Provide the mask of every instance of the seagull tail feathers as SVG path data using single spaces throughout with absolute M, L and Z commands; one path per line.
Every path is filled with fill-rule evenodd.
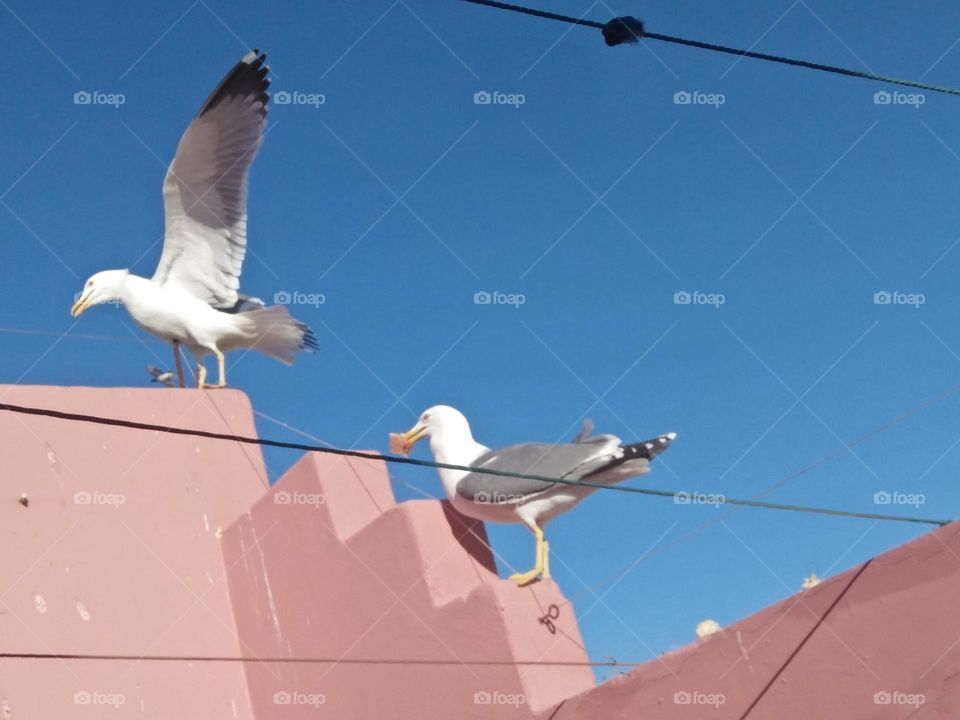
M 650 461 L 658 455 L 665 451 L 676 437 L 676 433 L 671 432 L 645 441 L 621 446 L 609 463 L 597 468 L 582 479 L 596 479 L 613 483 L 617 483 L 630 477 L 642 475 L 650 472 Z
M 292 317 L 284 306 L 277 305 L 243 312 L 238 315 L 250 322 L 248 333 L 251 348 L 289 365 L 293 364 L 299 350 L 314 351 L 318 349 L 316 336 L 308 326 Z
M 643 459 L 650 460 L 665 451 L 676 437 L 676 433 L 671 432 L 645 441 L 623 446 L 624 460 L 637 459 Z

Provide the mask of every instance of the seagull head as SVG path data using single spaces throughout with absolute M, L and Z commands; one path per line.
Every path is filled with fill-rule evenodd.
M 465 416 L 455 408 L 443 405 L 436 405 L 423 412 L 415 425 L 407 432 L 392 436 L 391 441 L 391 450 L 408 454 L 415 443 L 423 438 L 432 438 L 432 442 L 442 442 L 446 440 L 473 440 L 469 424 Z
M 77 317 L 89 307 L 120 299 L 122 295 L 122 289 L 124 281 L 129 273 L 129 270 L 107 270 L 96 273 L 87 280 L 78 296 L 70 311 L 73 317 Z

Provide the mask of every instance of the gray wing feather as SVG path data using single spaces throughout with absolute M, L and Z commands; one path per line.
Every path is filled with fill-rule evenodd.
M 590 436 L 594 429 L 594 424 L 592 420 L 588 418 L 585 419 L 582 427 L 578 434 L 573 439 L 571 443 L 575 444 L 592 443 L 614 443 L 619 445 L 620 439 L 614 435 L 608 434 L 603 434 Z
M 164 246 L 154 279 L 158 284 L 175 283 L 213 307 L 228 308 L 237 304 L 239 280 L 247 244 L 247 203 L 249 170 L 263 139 L 267 111 L 269 78 L 264 55 L 254 51 L 245 56 L 227 75 L 208 98 L 182 137 L 163 184 L 165 219 Z
M 594 429 L 594 423 L 590 418 L 586 418 L 580 431 L 571 442 L 574 443 L 579 443 L 587 441 Z
M 561 478 L 579 479 L 607 463 L 611 460 L 619 441 L 612 436 L 600 436 L 584 441 L 559 445 L 536 443 L 521 444 L 493 450 L 479 457 L 471 466 L 503 471 Z M 470 473 L 459 481 L 456 488 L 457 494 L 471 501 L 492 504 L 508 504 L 522 501 L 559 485 L 528 478 L 517 478 L 475 473 Z

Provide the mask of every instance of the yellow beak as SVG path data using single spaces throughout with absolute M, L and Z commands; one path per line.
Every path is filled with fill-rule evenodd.
M 423 437 L 424 426 L 419 423 L 410 430 L 404 433 L 391 433 L 390 438 L 390 446 L 391 452 L 407 455 L 417 441 Z
M 85 294 L 73 304 L 70 311 L 71 316 L 75 318 L 82 314 L 87 307 L 87 302 L 88 298 L 87 294 Z

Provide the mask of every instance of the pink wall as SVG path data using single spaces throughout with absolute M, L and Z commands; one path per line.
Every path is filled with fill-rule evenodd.
M 0 412 L 0 652 L 99 655 L 114 659 L 0 658 L 0 720 L 63 718 L 237 719 L 330 718 L 527 718 L 541 720 L 737 718 L 770 686 L 749 716 L 754 720 L 960 718 L 960 523 L 875 558 L 818 628 L 816 624 L 849 584 L 858 567 L 598 687 L 594 686 L 571 607 L 564 608 L 554 635 L 537 619 L 564 598 L 552 581 L 521 589 L 495 575 L 483 528 L 436 501 L 395 502 L 384 463 L 307 454 L 271 489 L 257 448 L 238 444 Z M 244 435 L 256 434 L 248 401 L 239 391 L 0 387 L 0 401 Z
M 564 634 L 552 634 L 539 620 L 550 604 L 564 601 L 553 582 L 523 589 L 495 576 L 483 526 L 456 514 L 445 502 L 415 501 L 395 505 L 384 463 L 308 454 L 223 537 L 236 616 L 247 654 L 254 658 L 311 657 L 329 661 L 315 664 L 249 663 L 246 670 L 257 717 L 316 718 L 308 697 L 323 698 L 324 711 L 337 718 L 471 718 L 530 717 L 573 693 L 593 686 L 592 671 L 585 666 L 516 667 L 518 661 L 585 662 L 577 627 L 569 612 L 558 623 Z M 305 699 L 299 704 L 278 704 L 297 693 Z M 401 658 L 421 664 L 392 664 Z
M 483 526 L 474 527 L 436 501 L 395 504 L 382 462 L 348 462 L 326 456 L 306 456 L 269 491 L 260 452 L 252 446 L 0 412 L 0 457 L 4 458 L 0 512 L 0 645 L 3 652 L 129 656 L 135 659 L 0 659 L 0 718 L 272 718 L 297 717 L 372 718 L 457 717 L 493 717 L 503 710 L 481 701 L 520 703 L 510 717 L 525 718 L 571 694 L 593 686 L 589 667 L 529 668 L 510 665 L 516 660 L 586 660 L 571 613 L 558 623 L 569 638 L 551 635 L 537 619 L 549 603 L 563 601 L 554 584 L 521 590 L 493 575 L 490 554 L 466 528 L 485 539 Z M 2 402 L 245 435 L 256 435 L 249 404 L 242 392 L 112 388 L 0 387 Z M 256 657 L 342 658 L 345 663 L 258 663 Z M 435 665 L 359 665 L 355 660 L 409 658 L 446 663 Z M 248 658 L 248 662 L 149 659 L 158 656 Z
M 78 653 L 104 655 L 237 655 L 240 651 L 218 535 L 265 492 L 266 475 L 258 452 L 230 444 L 0 412 L 0 457 L 4 458 L 0 499 L 0 641 L 3 652 Z M 29 719 L 124 717 L 163 718 L 205 717 L 252 718 L 243 669 L 236 664 L 216 663 L 54 660 L 0 660 L 0 718 Z M 0 386 L 2 402 L 243 434 L 255 432 L 247 398 L 241 393 L 199 393 L 190 391 Z M 18 502 L 24 492 L 29 506 Z
M 752 720 L 804 720 L 838 717 L 844 720 L 929 719 L 955 720 L 960 712 L 960 524 L 955 523 L 875 558 L 793 658 L 748 716 Z M 696 643 L 652 661 L 630 673 L 566 701 L 555 714 L 545 714 L 554 720 L 690 718 L 739 719 L 857 573 L 859 566 L 770 607 Z

